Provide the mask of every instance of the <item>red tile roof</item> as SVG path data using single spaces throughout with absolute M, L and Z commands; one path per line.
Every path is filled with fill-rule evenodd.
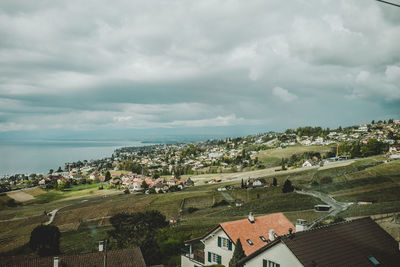
M 293 224 L 281 213 L 277 213 L 268 215 L 256 217 L 254 223 L 252 223 L 247 219 L 221 223 L 220 225 L 233 242 L 236 243 L 237 239 L 240 238 L 244 251 L 247 256 L 251 254 L 267 244 L 267 243 L 261 240 L 260 236 L 264 236 L 268 241 L 269 235 L 269 230 L 273 229 L 275 233 L 279 236 L 284 235 L 289 233 L 289 228 L 292 228 L 293 232 L 295 232 L 295 228 Z M 247 241 L 249 238 L 254 245 L 250 245 Z

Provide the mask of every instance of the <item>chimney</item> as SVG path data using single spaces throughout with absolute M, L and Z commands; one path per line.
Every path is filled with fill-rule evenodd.
M 104 241 L 99 241 L 99 252 L 102 252 L 104 249 Z
M 255 222 L 254 217 L 252 212 L 250 212 L 248 218 L 248 220 L 251 221 L 249 222 L 253 224 Z
M 275 234 L 273 229 L 270 229 L 269 232 L 269 239 L 270 241 L 274 241 L 276 236 L 276 234 Z
M 59 257 L 54 257 L 53 260 L 53 267 L 59 267 Z

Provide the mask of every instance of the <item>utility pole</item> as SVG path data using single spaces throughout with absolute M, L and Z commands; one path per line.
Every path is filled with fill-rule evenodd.
M 107 265 L 107 240 L 108 242 L 107 238 L 104 243 L 105 245 L 104 261 L 104 267 L 108 266 Z

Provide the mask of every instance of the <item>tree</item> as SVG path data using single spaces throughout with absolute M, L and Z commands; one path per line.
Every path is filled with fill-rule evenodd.
M 149 211 L 129 214 L 124 212 L 117 214 L 110 218 L 110 221 L 114 228 L 114 229 L 108 232 L 111 242 L 112 247 L 114 245 L 119 248 L 123 248 L 140 247 L 147 265 L 154 265 L 158 264 L 160 259 L 153 256 L 158 254 L 159 248 L 155 239 L 158 229 L 165 228 L 168 224 L 165 216 L 158 211 L 152 210 L 154 211 Z
M 61 182 L 60 181 L 60 185 L 59 183 L 57 188 L 60 190 L 63 190 L 67 188 L 70 188 L 71 183 L 68 181 L 63 182 L 65 181 Z
M 146 190 L 147 188 L 148 190 L 149 186 L 144 179 L 141 185 L 142 188 Z
M 60 167 L 59 166 L 56 172 L 59 173 L 63 172 L 62 168 Z
M 283 187 L 282 190 L 283 193 L 289 193 L 294 191 L 294 187 L 292 185 L 291 181 L 287 179 L 285 182 Z
M 234 267 L 238 261 L 245 257 L 245 254 L 243 249 L 242 246 L 240 239 L 238 238 L 236 243 L 234 252 L 232 257 L 229 263 L 229 267 Z
M 276 187 L 278 185 L 277 182 L 277 178 L 275 177 L 274 176 L 272 185 Z
M 105 181 L 109 181 L 111 179 L 111 175 L 109 171 L 107 171 L 105 175 Z
M 282 170 L 286 170 L 286 164 L 285 166 L 286 162 L 286 159 L 282 158 L 281 161 Z
M 60 253 L 60 237 L 61 235 L 58 227 L 49 225 L 40 225 L 35 228 L 31 233 L 29 244 L 29 247 L 40 256 L 49 256 L 56 255 Z

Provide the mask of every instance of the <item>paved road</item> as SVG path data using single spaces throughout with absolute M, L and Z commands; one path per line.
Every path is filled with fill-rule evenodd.
M 251 171 L 231 173 L 211 174 L 192 176 L 191 179 L 197 182 L 203 181 L 205 180 L 209 180 L 213 178 L 218 177 L 222 178 L 222 182 L 227 182 L 244 179 L 253 178 L 271 177 L 276 176 L 283 174 L 287 174 L 305 171 L 306 170 L 310 170 L 315 169 L 322 170 L 330 168 L 334 168 L 339 167 L 353 163 L 356 160 L 348 160 L 344 161 L 339 161 L 327 164 L 322 167 L 318 166 L 304 167 L 300 167 L 295 169 L 282 171 L 275 171 L 280 168 L 279 166 L 265 169 Z
M 305 195 L 309 195 L 320 199 L 327 204 L 331 206 L 331 208 L 329 212 L 325 215 L 312 222 L 309 226 L 311 228 L 314 224 L 327 218 L 327 217 L 334 216 L 345 210 L 350 206 L 354 204 L 355 203 L 347 202 L 340 202 L 336 200 L 328 195 L 320 192 L 312 191 L 306 191 L 302 190 L 304 191 L 296 191 L 296 193 Z

